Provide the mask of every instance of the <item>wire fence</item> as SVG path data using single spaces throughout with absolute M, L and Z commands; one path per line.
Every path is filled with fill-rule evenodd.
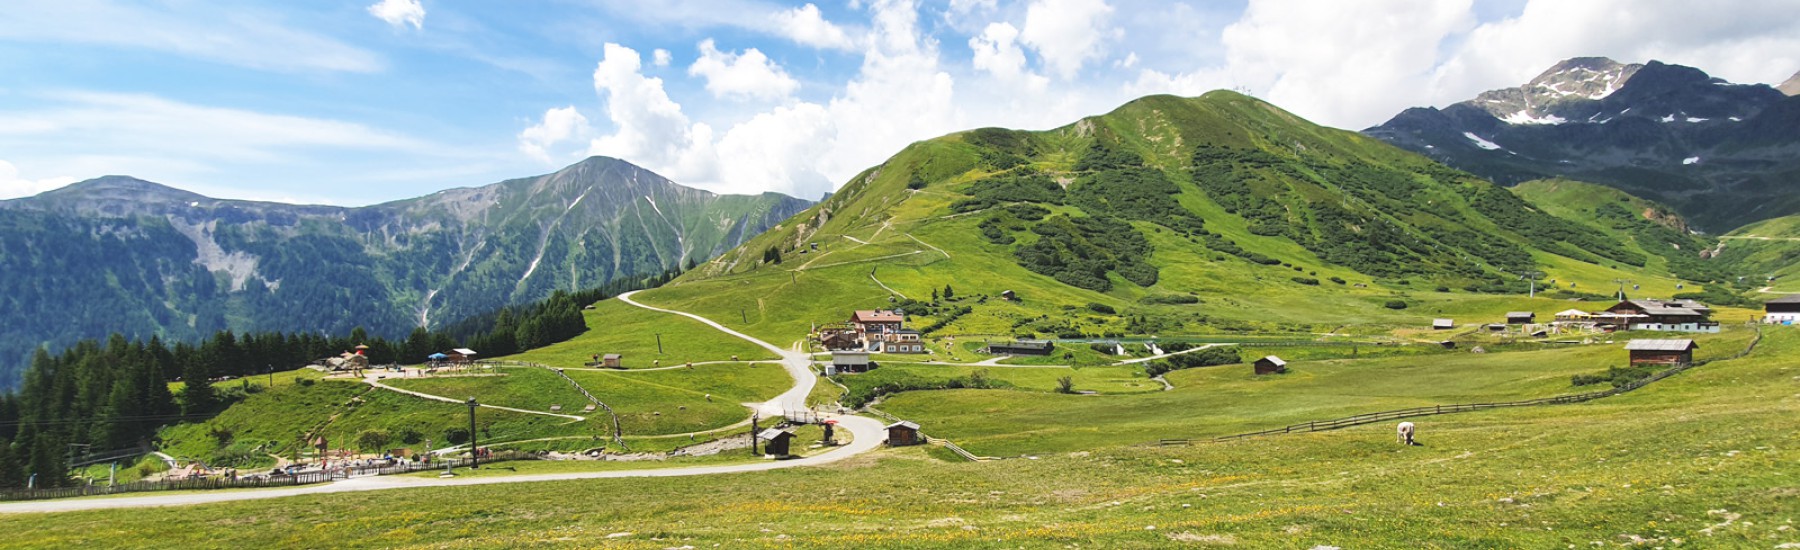
M 1687 370 L 1714 362 L 1739 359 L 1751 353 L 1760 342 L 1762 334 L 1759 326 L 1754 337 L 1745 348 L 1729 356 L 1677 365 L 1643 378 L 1602 391 L 1591 392 L 1519 401 L 1426 406 L 1361 414 L 1328 420 L 1310 421 L 1262 431 L 1217 436 L 1204 441 L 1223 442 L 1262 436 L 1324 431 L 1399 419 L 1512 407 L 1580 403 L 1630 392 Z M 1185 445 L 1193 443 L 1192 439 L 1160 439 L 1155 445 Z

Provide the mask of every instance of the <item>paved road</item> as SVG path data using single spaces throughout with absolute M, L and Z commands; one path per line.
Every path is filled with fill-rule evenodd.
M 881 422 L 865 417 L 850 415 L 824 415 L 837 421 L 839 429 L 848 430 L 853 436 L 852 443 L 819 455 L 798 459 L 725 465 L 507 476 L 486 478 L 455 478 L 447 479 L 407 476 L 379 476 L 356 478 L 325 484 L 287 488 L 232 490 L 125 497 L 71 499 L 0 503 L 0 513 L 60 512 L 86 510 L 176 506 L 333 493 L 428 487 L 440 487 L 592 479 L 692 476 L 754 472 L 834 463 L 877 448 L 885 439 L 885 428 Z M 648 306 L 631 300 L 631 292 L 617 298 L 637 307 L 693 318 L 717 329 L 763 347 L 782 357 L 782 364 L 795 381 L 792 388 L 758 408 L 767 416 L 782 415 L 786 410 L 807 411 L 805 400 L 818 380 L 810 368 L 812 361 L 809 354 L 786 350 L 693 314 Z

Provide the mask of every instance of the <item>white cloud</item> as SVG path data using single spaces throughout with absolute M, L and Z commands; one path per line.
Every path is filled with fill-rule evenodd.
M 31 196 L 62 187 L 75 182 L 77 178 L 65 176 L 46 178 L 34 180 L 22 178 L 16 166 L 4 160 L 0 160 L 0 199 L 8 199 Z
M 109 46 L 132 50 L 158 51 L 255 69 L 289 72 L 315 70 L 372 73 L 384 68 L 381 59 L 373 53 L 319 34 L 281 25 L 282 17 L 250 8 L 217 9 L 209 3 L 167 2 L 144 5 L 120 3 L 109 0 L 8 0 L 0 24 L 0 39 Z
M 947 15 L 966 15 L 971 13 L 990 12 L 997 8 L 997 0 L 950 0 Z
M 752 193 L 772 190 L 812 198 L 919 139 L 960 129 L 963 121 L 954 101 L 953 79 L 938 67 L 935 43 L 918 31 L 916 6 L 906 0 L 877 0 L 870 8 L 874 25 L 864 50 L 862 67 L 831 100 L 822 103 L 799 101 L 755 114 L 717 135 L 710 125 L 692 122 L 668 95 L 660 79 L 643 76 L 637 51 L 610 43 L 595 73 L 596 89 L 605 99 L 613 133 L 594 139 L 589 152 L 628 159 L 682 183 L 721 192 Z
M 999 22 L 989 24 L 980 36 L 970 38 L 968 45 L 973 52 L 972 63 L 974 68 L 988 72 L 1000 80 L 1010 82 L 1024 82 L 1028 88 L 1040 89 L 1046 86 L 1048 79 L 1026 70 L 1026 57 L 1016 41 L 1020 31 L 1009 23 Z
M 856 46 L 844 29 L 825 20 L 816 5 L 809 3 L 802 6 L 775 13 L 771 17 L 778 33 L 798 43 L 820 48 L 841 49 L 850 49 Z
M 520 152 L 548 164 L 553 164 L 555 160 L 549 149 L 564 142 L 582 139 L 591 132 L 588 120 L 573 106 L 547 109 L 541 122 L 524 130 L 518 135 Z
M 1045 67 L 1063 79 L 1072 79 L 1087 61 L 1098 58 L 1104 53 L 1103 42 L 1113 31 L 1108 22 L 1114 9 L 1103 0 L 1033 0 L 1028 8 L 1024 26 L 1018 38 L 1038 53 Z
M 800 84 L 758 49 L 750 48 L 740 54 L 718 50 L 712 38 L 699 43 L 700 56 L 689 69 L 688 74 L 703 77 L 706 81 L 705 88 L 717 98 L 779 100 L 793 93 Z
M 438 146 L 357 123 L 190 104 L 147 95 L 82 92 L 56 93 L 54 105 L 26 110 L 0 111 L 0 151 L 105 151 L 111 158 L 82 154 L 35 154 L 29 162 L 85 175 L 122 172 L 114 166 L 159 168 L 181 173 L 204 171 L 208 162 L 284 163 L 303 153 L 323 149 L 360 153 L 375 151 L 434 155 L 443 152 Z
M 1373 124 L 1427 98 L 1428 75 L 1440 62 L 1439 49 L 1448 39 L 1474 26 L 1470 0 L 1375 0 L 1353 3 L 1330 0 L 1251 0 L 1241 19 L 1225 28 L 1221 37 L 1226 49 L 1224 63 L 1174 75 L 1146 68 L 1129 89 L 1136 93 L 1175 93 L 1192 96 L 1217 88 L 1235 88 L 1257 94 L 1279 106 L 1321 124 L 1357 128 Z
M 660 79 L 641 74 L 641 58 L 636 50 L 608 42 L 594 73 L 595 90 L 606 98 L 607 114 L 614 127 L 613 133 L 592 139 L 588 153 L 621 158 L 645 166 L 677 181 L 688 182 L 707 182 L 716 180 L 716 161 L 711 153 L 712 131 L 708 125 L 691 123 L 678 104 L 669 98 Z
M 658 48 L 653 50 L 652 54 L 653 64 L 659 67 L 667 67 L 672 61 L 672 55 L 670 51 L 665 49 Z
M 381 0 L 380 2 L 370 5 L 366 8 L 369 13 L 395 27 L 413 26 L 417 30 L 422 29 L 422 25 L 426 12 L 420 0 Z

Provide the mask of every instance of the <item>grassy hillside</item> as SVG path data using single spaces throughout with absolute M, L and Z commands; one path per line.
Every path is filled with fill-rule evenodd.
M 1667 206 L 1630 195 L 1622 191 L 1596 184 L 1560 179 L 1527 181 L 1510 190 L 1543 211 L 1622 237 L 1634 251 L 1643 253 L 1648 259 L 1646 266 L 1653 271 L 1670 273 L 1686 281 L 1685 287 L 1705 282 L 1722 288 L 1728 283 L 1736 283 L 1737 276 L 1745 273 L 1744 264 L 1725 257 L 1710 257 L 1718 252 L 1719 239 L 1692 232 L 1687 221 Z M 1687 292 L 1689 289 L 1656 289 L 1651 292 Z
M 1741 265 L 1746 274 L 1770 287 L 1768 291 L 1779 293 L 1800 293 L 1800 216 L 1787 216 L 1763 221 L 1743 227 L 1721 237 L 1725 245 L 1720 259 Z
M 1508 548 L 1679 546 L 1770 548 L 1800 541 L 1791 523 L 1800 508 L 1792 489 L 1800 437 L 1790 426 L 1800 404 L 1790 387 L 1800 368 L 1800 331 L 1771 330 L 1753 356 L 1713 363 L 1621 396 L 1578 405 L 1496 410 L 1419 419 L 1421 447 L 1396 446 L 1391 424 L 1188 447 L 1130 447 L 1045 454 L 1039 460 L 945 463 L 930 449 L 897 449 L 832 466 L 702 478 L 615 479 L 325 495 L 177 508 L 0 517 L 0 525 L 16 535 L 3 544 L 23 547 L 107 547 L 292 546 L 325 539 L 345 547 L 448 546 L 710 547 L 715 546 L 971 548 L 1061 547 L 1152 548 L 1188 546 L 1392 548 L 1405 547 Z
M 1356 134 L 1316 126 L 1253 98 L 1218 91 L 1199 98 L 1150 97 L 1045 133 L 981 129 L 916 143 L 855 178 L 831 198 L 661 289 L 643 293 L 643 300 L 696 312 L 777 343 L 798 340 L 816 323 L 842 320 L 854 308 L 905 305 L 915 326 L 936 326 L 933 337 L 1073 337 L 1330 332 L 1344 326 L 1413 327 L 1429 319 L 1409 306 L 1428 303 L 1471 320 L 1492 318 L 1507 310 L 1557 311 L 1569 306 L 1558 299 L 1611 294 L 1617 278 L 1673 293 L 1679 281 L 1667 272 L 1668 262 L 1606 228 L 1555 217 L 1494 185 Z M 1563 291 L 1538 300 L 1526 299 L 1520 270 L 1541 270 Z M 1018 293 L 1019 303 L 996 299 L 1006 289 Z M 943 299 L 948 285 L 957 298 Z

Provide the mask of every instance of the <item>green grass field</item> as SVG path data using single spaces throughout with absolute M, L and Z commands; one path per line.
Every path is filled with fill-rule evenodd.
M 1199 438 L 1280 427 L 1293 423 L 1425 405 L 1520 400 L 1593 390 L 1571 386 L 1571 375 L 1601 372 L 1624 361 L 1623 334 L 1615 345 L 1598 344 L 1558 349 L 1478 354 L 1468 352 L 1291 362 L 1288 374 L 1256 376 L 1245 363 L 1177 371 L 1164 376 L 1176 389 L 1140 395 L 1062 395 L 1029 391 L 968 389 L 904 393 L 886 398 L 881 409 L 921 424 L 928 434 L 948 438 L 977 454 L 1003 456 L 1065 452 L 1102 447 L 1139 444 L 1164 439 Z M 1739 329 L 1698 339 L 1703 344 L 1699 357 L 1719 357 L 1738 351 L 1751 338 L 1750 330 Z M 1254 357 L 1256 347 L 1244 353 Z
M 773 355 L 759 347 L 687 318 L 635 307 L 616 299 L 608 299 L 594 304 L 594 309 L 583 311 L 588 331 L 570 340 L 516 355 L 498 358 L 540 363 L 558 367 L 581 367 L 592 361 L 594 356 L 615 353 L 622 355 L 622 366 L 626 368 L 652 368 L 657 360 L 665 367 L 689 362 L 724 361 L 735 355 L 742 360 L 774 359 Z M 658 352 L 658 335 L 662 342 L 662 353 Z
M 1396 446 L 1391 424 L 1187 447 L 1120 447 L 1044 454 L 1040 459 L 972 463 L 944 462 L 926 448 L 897 449 L 827 467 L 696 478 L 615 479 L 323 495 L 189 507 L 0 517 L 8 547 L 165 548 L 332 546 L 351 548 L 426 547 L 615 547 L 982 548 L 1059 547 L 1158 548 L 1185 546 L 1395 548 L 1737 547 L 1770 548 L 1800 541 L 1793 523 L 1800 511 L 1794 492 L 1800 435 L 1791 429 L 1800 401 L 1793 384 L 1800 371 L 1800 331 L 1771 331 L 1748 358 L 1713 363 L 1625 395 L 1583 404 L 1485 411 L 1417 419 L 1421 447 Z

